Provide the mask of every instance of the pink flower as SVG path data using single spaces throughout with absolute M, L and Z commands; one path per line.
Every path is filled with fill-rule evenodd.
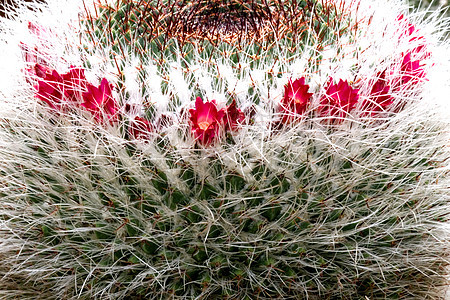
M 323 98 L 322 96 L 321 103 L 319 109 L 319 114 L 322 116 L 331 116 L 333 121 L 338 122 L 347 116 L 350 111 L 355 107 L 358 101 L 359 97 L 358 93 L 359 89 L 354 89 L 349 85 L 347 81 L 340 80 L 338 84 L 333 84 L 333 80 L 331 77 L 325 94 Z
M 130 135 L 136 139 L 145 139 L 148 135 L 149 132 L 151 132 L 151 126 L 148 120 L 138 116 L 136 116 L 131 122 L 129 127 L 129 131 Z
M 105 115 L 111 120 L 117 116 L 118 106 L 115 100 L 112 96 L 112 92 L 111 85 L 107 80 L 108 79 L 103 78 L 98 88 L 89 83 L 87 85 L 87 92 L 82 93 L 82 97 L 84 101 L 81 105 L 93 113 L 95 118 L 99 121 L 103 121 Z
M 397 19 L 399 21 L 400 25 L 406 27 L 401 35 L 402 38 L 406 37 L 411 44 L 414 45 L 414 44 L 418 46 L 415 46 L 411 51 L 411 52 L 423 57 L 426 57 L 430 55 L 430 53 L 426 51 L 426 42 L 424 36 L 420 35 L 418 35 L 419 31 L 420 30 L 417 30 L 413 24 L 409 23 L 402 13 Z
M 389 94 L 390 88 L 385 77 L 385 72 L 381 72 L 373 85 L 368 99 L 364 101 L 362 105 L 362 110 L 363 108 L 365 114 L 370 114 L 373 116 L 378 112 L 386 110 L 388 106 L 393 103 L 393 97 Z
M 72 66 L 69 72 L 61 75 L 55 70 L 51 70 L 38 64 L 36 64 L 34 68 L 38 76 L 42 78 L 42 80 L 38 80 L 36 87 L 37 91 L 37 97 L 41 100 L 45 102 L 51 107 L 59 110 L 64 102 L 76 102 L 80 100 L 82 91 L 86 88 L 86 80 L 83 69 L 74 67 Z
M 47 73 L 51 73 L 52 72 L 50 68 L 47 67 L 40 64 L 35 64 L 33 68 L 27 70 L 32 74 L 33 74 L 39 77 L 44 79 Z
M 418 60 L 413 61 L 411 58 L 411 53 L 407 53 L 403 58 L 403 59 L 402 63 L 400 67 L 401 77 L 401 85 L 411 84 L 415 84 L 418 82 L 423 80 L 425 76 L 425 72 L 422 68 L 422 65 L 420 65 L 420 61 Z
M 400 78 L 395 81 L 393 85 L 393 89 L 408 89 L 415 85 L 424 79 L 425 75 L 425 71 L 422 69 L 423 65 L 420 64 L 420 60 L 429 57 L 430 53 L 426 49 L 427 47 L 425 37 L 419 34 L 419 30 L 413 25 L 401 14 L 397 19 L 400 25 L 404 30 L 401 35 L 401 39 L 407 40 L 407 42 L 411 45 L 410 49 L 406 53 L 402 53 L 402 62 L 400 66 Z
M 308 104 L 309 104 L 312 93 L 308 93 L 309 85 L 305 85 L 305 77 L 302 77 L 292 82 L 291 78 L 285 86 L 284 98 L 282 100 L 282 109 L 285 113 L 283 117 L 283 121 L 287 121 L 290 119 L 290 115 L 294 114 L 303 115 L 305 112 Z
M 241 110 L 236 107 L 236 102 L 234 99 L 231 104 L 228 106 L 224 112 L 224 116 L 223 118 L 225 126 L 225 130 L 236 130 L 239 124 L 242 124 L 245 118 L 244 114 Z
M 64 97 L 63 86 L 63 79 L 57 71 L 53 70 L 50 74 L 44 74 L 44 80 L 39 80 L 36 87 L 37 91 L 37 98 L 45 102 L 52 108 L 56 109 L 60 109 Z
M 416 30 L 414 25 L 410 23 L 409 24 L 403 14 L 402 14 L 397 17 L 397 22 L 398 20 L 400 24 L 405 23 L 407 28 L 404 33 L 405 34 L 409 36 L 413 34 Z
M 102 121 L 106 114 L 110 120 L 115 117 L 119 108 L 112 96 L 111 86 L 106 79 L 102 80 L 100 86 L 96 87 L 86 81 L 84 69 L 72 66 L 67 73 L 60 75 L 57 71 L 48 69 L 36 63 L 35 69 L 37 74 L 42 74 L 42 80 L 38 80 L 36 86 L 37 92 L 36 97 L 45 102 L 54 109 L 61 110 L 64 103 L 77 103 L 93 113 L 96 119 Z
M 191 128 L 193 134 L 198 141 L 203 144 L 210 144 L 218 134 L 223 124 L 222 124 L 225 113 L 223 109 L 218 110 L 216 104 L 214 100 L 204 103 L 200 97 L 196 97 L 195 109 L 189 109 L 190 114 Z
M 69 72 L 60 76 L 63 78 L 64 83 L 64 87 L 66 95 L 71 101 L 77 101 L 82 98 L 82 94 L 86 89 L 88 84 L 84 73 L 84 69 L 77 67 L 71 66 Z

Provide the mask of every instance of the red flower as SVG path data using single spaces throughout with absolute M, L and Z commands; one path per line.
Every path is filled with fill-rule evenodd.
M 325 95 L 321 100 L 321 104 L 319 110 L 320 115 L 325 116 L 332 116 L 333 121 L 339 122 L 339 119 L 345 118 L 350 111 L 354 108 L 358 101 L 359 97 L 358 93 L 358 89 L 354 89 L 349 85 L 347 81 L 340 80 L 338 84 L 333 84 L 333 80 L 331 77 Z
M 145 119 L 138 116 L 137 115 L 131 123 L 130 122 L 129 131 L 130 135 L 136 139 L 145 139 L 148 134 L 151 130 L 151 126 L 148 120 Z
M 380 111 L 385 111 L 387 107 L 393 103 L 392 97 L 389 93 L 391 87 L 387 84 L 387 80 L 385 78 L 385 72 L 382 72 L 378 77 L 377 81 L 373 85 L 368 99 L 364 101 L 362 105 L 362 109 L 364 110 L 365 114 L 369 114 L 374 115 Z
M 196 139 L 197 139 L 203 144 L 210 144 L 219 133 L 220 128 L 224 125 L 222 123 L 225 113 L 223 109 L 218 111 L 215 101 L 208 102 L 204 103 L 200 97 L 196 97 L 195 109 L 190 109 L 189 111 L 191 115 L 190 117 L 191 125 L 191 129 Z
M 44 80 L 39 80 L 36 87 L 37 91 L 37 98 L 45 102 L 51 107 L 55 109 L 60 109 L 61 104 L 63 100 L 63 94 L 64 96 L 63 87 L 63 79 L 57 71 L 53 70 L 50 74 L 44 74 Z
M 86 88 L 86 80 L 84 74 L 84 70 L 80 68 L 76 68 L 72 66 L 68 73 L 60 75 L 57 71 L 42 66 L 38 64 L 36 64 L 34 69 L 39 77 L 43 78 L 43 80 L 39 80 L 36 86 L 37 90 L 37 97 L 47 103 L 51 107 L 55 109 L 61 109 L 61 105 L 65 101 L 75 102 L 81 99 L 82 90 Z
M 415 26 L 408 22 L 406 18 L 401 14 L 397 19 L 402 27 L 405 28 L 403 33 L 401 34 L 401 38 L 407 39 L 408 43 L 411 44 L 411 49 L 404 53 L 402 53 L 403 57 L 400 67 L 400 77 L 393 85 L 393 89 L 407 89 L 411 87 L 424 79 L 425 75 L 425 71 L 422 69 L 423 65 L 420 65 L 420 59 L 424 59 L 432 55 L 426 50 L 427 46 L 424 36 L 417 34 L 420 32 L 415 27 Z
M 412 24 L 407 22 L 407 21 L 403 14 L 402 14 L 397 17 L 397 21 L 399 21 L 401 23 L 407 23 L 407 29 L 406 29 L 404 33 L 410 36 L 411 35 L 416 31 L 415 26 Z
M 405 35 L 408 39 L 408 42 L 413 42 L 419 45 L 415 47 L 415 48 L 410 51 L 413 53 L 415 53 L 424 57 L 426 57 L 430 55 L 430 53 L 426 51 L 425 39 L 424 36 L 418 35 L 417 34 L 419 32 L 415 27 L 415 26 L 407 21 L 403 14 L 401 14 L 397 19 L 400 23 L 400 25 L 402 25 L 406 27 L 404 31 L 401 36 L 404 37 Z M 416 32 L 416 36 L 414 36 L 414 35 Z
M 224 117 L 223 118 L 225 126 L 225 130 L 236 130 L 238 126 L 238 124 L 242 124 L 245 118 L 244 114 L 241 110 L 236 107 L 236 102 L 234 99 L 231 104 L 227 107 L 224 113 Z
M 68 73 L 61 75 L 63 79 L 64 83 L 64 87 L 66 96 L 72 101 L 77 101 L 82 98 L 82 94 L 86 89 L 88 84 L 85 77 L 84 73 L 84 69 L 77 67 L 71 66 L 71 67 Z
M 35 74 L 42 74 L 43 80 L 39 80 L 36 86 L 37 92 L 37 97 L 45 102 L 54 109 L 61 110 L 63 103 L 77 103 L 83 101 L 80 105 L 92 112 L 97 120 L 103 120 L 104 114 L 108 115 L 110 119 L 115 116 L 118 110 L 117 104 L 112 97 L 111 86 L 106 79 L 102 80 L 98 88 L 87 82 L 84 73 L 84 69 L 71 66 L 70 70 L 66 73 L 61 75 L 55 70 L 49 72 L 47 68 L 36 64 L 35 69 L 38 70 Z
M 425 73 L 420 64 L 420 61 L 418 60 L 415 61 L 411 60 L 411 53 L 407 53 L 403 58 L 403 60 L 400 68 L 401 76 L 401 84 L 404 85 L 411 83 L 416 83 L 421 80 L 425 77 Z
M 111 86 L 107 80 L 108 79 L 103 78 L 98 88 L 89 83 L 87 85 L 87 91 L 82 94 L 83 99 L 85 102 L 81 104 L 85 108 L 93 113 L 95 118 L 101 122 L 106 114 L 110 120 L 116 116 L 118 110 L 118 106 L 115 100 L 112 96 L 112 91 Z
M 287 121 L 290 119 L 289 117 L 292 113 L 300 115 L 304 114 L 307 106 L 312 95 L 312 93 L 308 93 L 309 85 L 305 85 L 305 77 L 302 77 L 292 82 L 291 78 L 288 83 L 284 86 L 285 90 L 284 97 L 282 101 L 282 109 L 285 113 L 283 117 L 283 121 Z
M 41 78 L 45 79 L 45 76 L 49 73 L 51 73 L 51 70 L 47 67 L 39 64 L 35 64 L 33 68 L 28 70 L 30 73 L 35 75 Z

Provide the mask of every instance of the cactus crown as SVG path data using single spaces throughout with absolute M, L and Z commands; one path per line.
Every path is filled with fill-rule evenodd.
M 125 1 L 117 1 L 115 6 L 107 5 L 99 5 L 95 11 L 95 16 L 88 11 L 86 20 L 90 35 L 99 38 L 103 44 L 113 45 L 121 41 L 129 46 L 133 45 L 137 51 L 146 51 L 151 44 L 155 43 L 156 48 L 151 51 L 162 53 L 175 41 L 180 45 L 192 44 L 199 48 L 203 48 L 209 45 L 217 46 L 223 43 L 242 48 L 249 44 L 266 49 L 273 47 L 283 39 L 287 42 L 284 46 L 292 52 L 296 52 L 300 48 L 310 39 L 319 40 L 319 45 L 333 33 L 338 24 L 340 33 L 346 30 L 344 12 L 337 4 L 329 1 L 318 1 L 314 0 L 281 2 L 277 1 L 247 1 L 237 0 L 221 1 L 217 0 L 187 1 L 166 0 L 162 1 L 148 1 L 129 0 Z M 103 34 L 98 28 L 106 28 L 108 34 Z

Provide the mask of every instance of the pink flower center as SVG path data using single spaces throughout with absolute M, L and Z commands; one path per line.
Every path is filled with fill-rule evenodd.
M 303 101 L 301 100 L 303 100 L 299 95 L 297 98 L 295 94 L 294 96 L 294 102 L 298 104 L 303 103 Z
M 207 128 L 211 125 L 210 124 L 208 121 L 202 121 L 204 122 L 199 122 L 198 125 L 199 128 L 204 131 L 208 129 Z

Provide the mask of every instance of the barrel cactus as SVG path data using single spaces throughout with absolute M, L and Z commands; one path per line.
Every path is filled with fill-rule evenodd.
M 433 299 L 444 298 L 448 263 L 449 229 L 449 108 L 445 98 L 449 91 L 448 44 L 439 34 L 447 22 L 436 15 L 423 19 L 421 13 L 408 13 L 408 7 L 400 1 L 265 1 L 154 1 L 122 0 L 97 3 L 49 0 L 47 4 L 36 3 L 36 11 L 19 13 L 1 22 L 1 46 L 9 56 L 1 79 L 0 142 L 0 275 L 0 298 L 5 299 Z

